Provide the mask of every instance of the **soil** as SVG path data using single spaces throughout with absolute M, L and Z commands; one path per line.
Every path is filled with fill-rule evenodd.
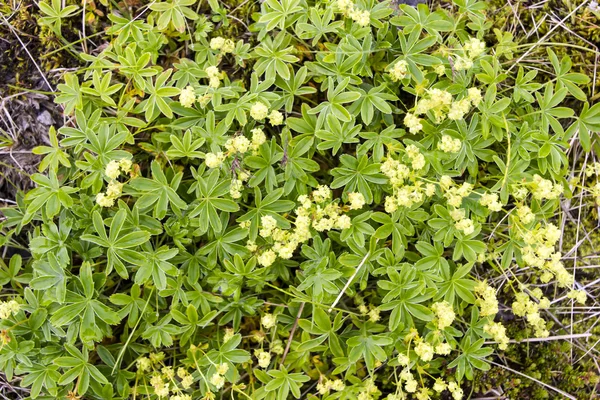
M 59 52 L 48 55 L 56 46 L 52 39 L 45 37 L 43 31 L 37 23 L 37 7 L 32 0 L 23 0 L 15 10 L 0 0 L 0 74 L 0 207 L 14 202 L 18 192 L 31 189 L 33 184 L 29 176 L 37 171 L 41 157 L 33 154 L 31 150 L 37 146 L 49 144 L 48 131 L 51 124 L 57 128 L 63 125 L 62 108 L 53 102 L 49 93 L 55 89 L 66 67 L 77 66 L 77 60 L 67 52 Z M 52 70 L 51 66 L 59 64 L 62 68 Z M 3 12 L 8 9 L 8 13 Z

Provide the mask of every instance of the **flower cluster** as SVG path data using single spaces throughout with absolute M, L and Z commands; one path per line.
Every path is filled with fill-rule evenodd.
M 217 88 L 220 86 L 221 82 L 221 73 L 218 68 L 219 67 L 214 66 L 210 66 L 205 69 L 205 71 L 209 79 L 209 86 L 213 88 Z
M 219 168 L 229 156 L 241 156 L 251 150 L 254 154 L 262 144 L 266 142 L 266 136 L 264 132 L 261 128 L 255 128 L 251 130 L 252 136 L 251 140 L 241 134 L 230 137 L 225 143 L 226 153 L 222 152 L 213 153 L 211 152 L 205 154 L 205 162 L 207 166 L 212 169 Z M 237 198 L 241 197 L 240 191 L 244 182 L 251 176 L 245 171 L 240 171 L 233 180 L 231 185 L 232 197 Z
M 418 116 L 431 113 L 435 122 L 439 124 L 446 118 L 453 120 L 461 120 L 470 110 L 472 106 L 477 107 L 482 99 L 480 90 L 476 88 L 471 88 L 467 90 L 467 95 L 461 99 L 453 99 L 452 94 L 447 91 L 436 88 L 426 90 L 426 95 L 417 102 L 413 113 L 407 113 L 404 120 L 404 124 L 408 127 L 411 133 L 417 133 L 422 129 L 422 125 Z
M 265 239 L 271 239 L 272 245 L 269 249 L 262 251 L 258 258 L 258 262 L 264 266 L 270 266 L 278 256 L 284 259 L 290 259 L 297 247 L 311 238 L 310 227 L 319 232 L 324 232 L 333 229 L 348 229 L 351 225 L 350 217 L 344 214 L 342 208 L 335 202 L 331 202 L 331 188 L 322 185 L 312 192 L 312 199 L 306 195 L 299 196 L 298 200 L 301 205 L 296 210 L 295 229 L 282 229 L 278 227 L 275 218 L 269 215 L 261 216 L 261 225 L 260 236 Z M 248 243 L 248 248 L 255 252 L 257 245 L 253 243 Z
M 259 367 L 265 369 L 269 367 L 271 361 L 271 357 L 270 353 L 261 349 L 257 349 L 253 352 L 257 359 Z
M 15 300 L 11 300 L 4 302 L 0 302 L 0 320 L 6 319 L 13 315 L 14 315 L 19 312 L 20 308 L 20 304 Z
M 189 85 L 181 91 L 179 97 L 179 101 L 182 106 L 188 108 L 192 107 L 196 100 L 196 98 L 195 89 L 190 85 Z
M 485 43 L 476 38 L 471 38 L 465 42 L 462 48 L 462 55 L 457 55 L 454 62 L 454 68 L 458 71 L 467 70 L 473 67 L 473 61 L 482 54 L 483 54 L 486 48 Z
M 229 369 L 229 368 L 228 364 L 224 363 L 215 366 L 215 371 L 212 375 L 210 379 L 210 383 L 218 390 L 222 388 L 223 387 L 225 383 L 225 379 L 224 375 L 226 374 Z
M 276 326 L 277 320 L 277 316 L 272 314 L 268 313 L 262 316 L 261 320 L 261 324 L 264 328 L 268 330 Z
M 366 202 L 364 197 L 361 193 L 357 192 L 348 193 L 349 208 L 352 210 L 356 210 L 360 209 L 364 206 Z
M 385 197 L 385 209 L 387 213 L 392 213 L 400 207 L 410 207 L 424 200 L 425 196 L 429 197 L 434 195 L 436 189 L 433 183 L 425 184 L 419 180 L 418 170 L 424 167 L 425 163 L 425 159 L 416 146 L 410 144 L 406 149 L 408 159 L 411 161 L 412 170 L 405 164 L 388 156 L 385 162 L 381 164 L 380 169 L 383 174 L 388 178 L 393 190 L 393 195 Z
M 499 322 L 490 322 L 484 326 L 484 332 L 492 336 L 494 340 L 498 343 L 498 349 L 504 350 L 508 348 L 509 339 L 506 333 L 506 328 Z
M 473 185 L 468 182 L 464 182 L 460 185 L 457 185 L 449 176 L 445 175 L 440 178 L 439 184 L 444 196 L 446 199 L 448 204 L 453 207 L 458 208 L 462 205 L 463 199 L 471 194 L 473 190 Z
M 389 73 L 391 78 L 393 82 L 399 81 L 405 78 L 408 73 L 408 63 L 404 60 L 398 60 L 393 66 L 390 70 Z
M 455 314 L 452 305 L 446 301 L 434 303 L 431 307 L 432 311 L 435 313 L 436 317 L 435 323 L 438 329 L 442 330 L 450 326 L 453 322 L 455 318 Z
M 350 0 L 338 0 L 337 4 L 340 11 L 345 16 L 349 17 L 360 26 L 365 27 L 370 25 L 370 12 L 367 10 L 361 10 L 355 7 L 355 4 Z
M 529 188 L 532 194 L 533 198 L 538 200 L 549 199 L 555 199 L 559 197 L 563 192 L 564 188 L 561 184 L 553 184 L 552 181 L 543 178 L 536 173 L 533 177 L 533 181 L 529 184 Z
M 250 116 L 257 121 L 265 119 L 269 114 L 269 107 L 260 101 L 253 104 L 250 110 Z
M 211 39 L 210 44 L 210 48 L 215 51 L 220 51 L 222 54 L 231 53 L 234 51 L 235 45 L 234 41 L 230 39 L 226 39 L 222 37 L 216 37 Z
M 481 205 L 487 207 L 490 211 L 497 212 L 501 211 L 502 209 L 502 204 L 499 200 L 499 198 L 498 194 L 494 193 L 485 193 L 481 195 L 479 202 Z
M 244 187 L 244 183 L 248 180 L 250 176 L 247 172 L 242 170 L 242 171 L 237 172 L 231 182 L 230 187 L 230 196 L 234 199 L 238 199 L 242 197 L 242 191 Z
M 446 153 L 455 153 L 459 152 L 462 146 L 462 143 L 460 139 L 454 138 L 448 135 L 443 135 L 437 146 L 439 150 L 440 150 Z
M 111 160 L 105 168 L 105 174 L 110 180 L 105 193 L 98 193 L 96 196 L 96 203 L 102 207 L 112 207 L 117 199 L 121 196 L 122 192 L 123 184 L 117 180 L 121 173 L 131 173 L 132 162 L 128 159 L 121 159 L 119 160 Z
M 317 385 L 317 390 L 319 394 L 324 395 L 328 394 L 332 390 L 338 392 L 345 390 L 345 385 L 341 379 L 330 380 L 326 378 L 322 378 L 320 382 Z
M 580 304 L 584 305 L 587 299 L 587 294 L 585 290 L 572 290 L 568 292 L 567 297 L 575 300 Z
M 480 315 L 485 316 L 495 316 L 498 312 L 498 301 L 496 295 L 496 290 L 484 281 L 478 283 L 474 290 L 477 299 L 476 303 L 480 309 Z
M 531 294 L 538 299 L 537 303 L 531 300 L 530 295 L 525 292 L 520 292 L 515 295 L 516 300 L 512 305 L 513 313 L 518 316 L 526 316 L 527 321 L 534 329 L 536 337 L 549 337 L 549 331 L 547 330 L 546 323 L 541 316 L 539 310 L 547 308 L 550 306 L 550 301 L 544 297 L 541 289 L 537 288 L 531 291 Z
M 526 245 L 521 249 L 523 261 L 528 265 L 535 267 L 543 271 L 539 279 L 545 283 L 549 282 L 555 278 L 559 287 L 567 287 L 573 284 L 573 278 L 572 274 L 568 272 L 561 261 L 562 256 L 560 252 L 555 252 L 555 246 L 561 234 L 560 229 L 555 225 L 550 222 L 545 225 L 539 225 L 531 229 L 522 229 L 517 232 Z

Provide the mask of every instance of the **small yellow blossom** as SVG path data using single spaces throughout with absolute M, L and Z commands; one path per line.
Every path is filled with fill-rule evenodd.
M 222 48 L 225 43 L 225 39 L 222 37 L 214 37 L 216 38 L 212 38 L 209 45 L 212 50 L 221 50 Z
M 182 90 L 179 96 L 179 101 L 182 106 L 187 108 L 192 107 L 196 100 L 195 89 L 191 86 L 187 86 L 186 88 Z
M 96 196 L 96 202 L 99 206 L 104 207 L 111 207 L 113 206 L 115 202 L 115 198 L 113 197 L 107 196 L 106 194 L 102 193 L 98 193 Z
M 366 202 L 364 197 L 361 193 L 357 192 L 352 192 L 354 193 L 348 193 L 348 200 L 350 203 L 350 209 L 355 210 L 362 208 Z
M 415 115 L 410 113 L 406 113 L 404 120 L 404 125 L 409 129 L 410 133 L 415 134 L 422 130 L 423 129 L 423 125 L 421 123 L 421 119 L 416 116 Z
M 479 203 L 483 206 L 487 207 L 490 211 L 498 212 L 502 210 L 502 203 L 499 202 L 499 196 L 495 193 L 484 193 L 481 197 L 479 201 Z
M 105 169 L 105 173 L 106 175 L 107 176 L 113 180 L 114 180 L 118 178 L 120 174 L 120 162 L 116 160 L 111 160 L 107 165 Z
M 498 342 L 498 346 L 501 350 L 505 350 L 508 346 L 509 340 L 506 334 L 506 329 L 501 323 L 497 322 L 492 322 L 484 326 L 484 331 L 488 334 L 493 337 L 496 342 Z
M 219 373 L 215 372 L 212 376 L 210 380 L 210 383 L 216 387 L 216 389 L 220 389 L 224 386 L 225 382 L 225 378 L 221 375 Z
M 436 318 L 435 322 L 438 328 L 438 329 L 442 330 L 451 325 L 455 318 L 455 314 L 452 306 L 448 301 L 443 301 L 434 303 L 431 308 L 435 314 Z
M 416 344 L 415 348 L 415 352 L 421 359 L 422 360 L 426 362 L 431 361 L 433 358 L 434 352 L 434 348 L 428 343 L 422 340 Z
M 254 354 L 257 358 L 259 366 L 264 369 L 268 368 L 269 365 L 271 361 L 271 355 L 263 350 L 259 349 L 256 349 L 254 353 Z
M 455 153 L 459 152 L 462 146 L 462 143 L 460 139 L 454 138 L 448 135 L 443 135 L 440 141 L 437 146 L 441 151 L 448 153 Z
M 261 120 L 265 119 L 268 115 L 268 108 L 264 103 L 260 102 L 256 102 L 251 108 L 250 113 L 251 117 L 256 120 Z
M 401 60 L 397 62 L 396 62 L 393 67 L 389 72 L 392 81 L 399 81 L 405 78 L 408 72 L 408 64 L 405 60 Z
M 258 263 L 264 267 L 268 267 L 272 265 L 275 261 L 277 256 L 273 250 L 268 250 L 259 255 L 258 258 Z
M 270 124 L 273 126 L 277 126 L 282 124 L 284 119 L 283 114 L 276 110 L 272 110 L 268 117 Z
M 575 299 L 578 303 L 583 304 L 585 304 L 587 297 L 585 290 L 571 290 L 567 295 L 567 297 L 571 299 Z
M 451 350 L 452 350 L 450 344 L 446 343 L 439 343 L 435 348 L 435 353 L 441 355 L 446 355 L 450 354 Z
M 263 315 L 261 319 L 261 323 L 265 329 L 270 329 L 275 326 L 276 326 L 277 319 L 275 315 L 271 314 L 267 314 Z
M 221 166 L 225 159 L 225 155 L 221 152 L 215 153 L 217 154 L 213 153 L 208 152 L 210 153 L 206 153 L 205 160 L 207 167 L 212 168 L 210 169 L 218 168 Z
M 477 57 L 482 54 L 485 50 L 485 43 L 476 38 L 471 38 L 464 44 L 464 48 L 468 53 L 469 57 L 472 59 Z

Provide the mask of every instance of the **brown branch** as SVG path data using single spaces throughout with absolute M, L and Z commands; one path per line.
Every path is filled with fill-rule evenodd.
M 306 302 L 302 302 L 301 304 L 297 315 L 289 337 L 279 366 L 283 366 L 285 360 L 290 348 L 293 337 L 297 328 L 299 319 L 303 311 Z

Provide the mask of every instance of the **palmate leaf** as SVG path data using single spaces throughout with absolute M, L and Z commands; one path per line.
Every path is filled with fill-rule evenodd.
M 268 143 L 261 145 L 256 155 L 244 157 L 244 162 L 247 167 L 255 170 L 248 182 L 249 187 L 256 187 L 263 182 L 268 192 L 272 191 L 277 185 L 278 181 L 274 165 L 282 159 L 284 154 L 281 148 L 274 138 Z
M 370 163 L 368 158 L 365 154 L 357 158 L 347 154 L 343 154 L 338 158 L 343 166 L 332 169 L 331 174 L 335 177 L 330 187 L 334 189 L 344 187 L 346 192 L 358 192 L 362 193 L 365 199 L 368 204 L 373 201 L 373 192 L 370 184 L 382 185 L 387 183 L 387 179 L 380 173 L 380 163 Z
M 287 26 L 295 19 L 294 17 L 290 18 L 289 17 L 298 12 L 304 10 L 300 5 L 300 0 L 265 0 L 264 5 L 269 12 L 262 14 L 258 22 L 266 25 L 266 31 L 270 31 L 277 27 L 281 30 L 284 31 Z
M 109 325 L 116 325 L 120 320 L 119 315 L 94 296 L 95 284 L 93 280 L 90 266 L 87 264 L 81 268 L 79 280 L 83 289 L 83 295 L 72 291 L 68 290 L 66 296 L 66 305 L 56 310 L 50 318 L 50 323 L 56 327 L 60 327 L 68 324 L 76 318 L 79 323 L 79 337 L 85 343 L 90 343 L 93 341 L 99 341 L 109 333 Z
M 107 378 L 100 372 L 96 366 L 90 363 L 88 351 L 85 347 L 80 351 L 74 346 L 67 343 L 65 349 L 69 355 L 61 357 L 54 360 L 54 364 L 62 368 L 64 372 L 58 381 L 58 384 L 65 385 L 77 379 L 78 380 L 77 393 L 82 395 L 86 393 L 91 381 L 101 384 L 108 384 Z
M 167 275 L 172 276 L 177 276 L 179 271 L 169 260 L 176 256 L 179 251 L 176 247 L 172 249 L 167 246 L 162 246 L 154 250 L 150 243 L 146 242 L 142 246 L 143 253 L 145 260 L 139 267 L 135 277 L 135 284 L 142 284 L 150 282 L 160 290 L 164 290 L 167 286 Z
M 460 343 L 461 354 L 448 365 L 448 366 L 452 368 L 456 367 L 456 376 L 459 382 L 465 375 L 469 380 L 473 380 L 474 369 L 485 371 L 490 369 L 489 363 L 485 361 L 485 358 L 493 353 L 493 349 L 489 347 L 483 347 L 484 343 L 484 339 L 482 338 L 476 341 L 472 342 L 471 338 L 467 334 Z
M 75 193 L 79 189 L 61 184 L 55 171 L 50 170 L 48 176 L 40 174 L 35 174 L 31 176 L 31 180 L 36 183 L 38 187 L 28 192 L 24 199 L 28 203 L 25 215 L 23 217 L 23 224 L 27 224 L 33 219 L 36 214 L 42 207 L 46 217 L 51 218 L 57 215 L 62 208 L 71 208 L 73 204 L 73 199 L 70 193 Z
M 172 72 L 171 68 L 161 73 L 153 82 L 151 77 L 147 78 L 145 82 L 145 90 L 150 94 L 149 98 L 141 102 L 135 109 L 136 112 L 144 112 L 146 122 L 150 122 L 157 118 L 161 113 L 169 118 L 173 118 L 173 113 L 169 104 L 170 98 L 179 94 L 181 90 L 179 88 L 167 85 L 167 82 Z
M 193 208 L 189 215 L 190 218 L 198 217 L 199 228 L 195 234 L 200 235 L 206 233 L 210 226 L 214 232 L 220 231 L 222 226 L 219 215 L 219 211 L 228 212 L 234 212 L 239 210 L 238 204 L 230 199 L 223 198 L 223 196 L 229 192 L 230 181 L 227 180 L 219 182 L 219 171 L 215 169 L 210 172 L 206 178 L 199 174 L 196 178 L 196 183 L 190 187 L 189 193 L 195 192 L 197 200 L 192 204 Z
M 150 4 L 149 8 L 154 11 L 157 11 L 159 15 L 157 22 L 158 29 L 165 31 L 170 24 L 176 31 L 184 32 L 186 28 L 186 19 L 195 20 L 198 18 L 198 14 L 188 7 L 194 5 L 195 0 L 172 0 L 164 2 L 155 2 Z
M 255 208 L 250 210 L 239 218 L 237 222 L 250 221 L 249 234 L 250 240 L 254 241 L 258 235 L 259 227 L 261 223 L 261 218 L 268 215 L 273 217 L 277 222 L 278 227 L 285 229 L 289 229 L 291 225 L 289 221 L 282 217 L 280 214 L 289 211 L 295 207 L 295 202 L 288 200 L 279 200 L 283 195 L 284 191 L 281 187 L 269 193 L 263 198 L 261 190 L 256 187 L 254 193 L 255 197 Z
M 162 219 L 166 216 L 168 211 L 171 210 L 176 214 L 180 214 L 182 210 L 187 209 L 187 204 L 176 192 L 179 187 L 183 175 L 182 171 L 174 175 L 169 182 L 157 161 L 153 161 L 151 165 L 152 179 L 140 177 L 134 179 L 130 182 L 129 186 L 137 191 L 141 196 L 137 202 L 138 209 L 143 210 L 153 206 L 153 215 L 155 218 Z
M 275 80 L 278 75 L 285 79 L 290 79 L 291 76 L 288 64 L 298 61 L 297 57 L 293 55 L 293 47 L 289 45 L 292 37 L 283 31 L 276 36 L 274 40 L 267 36 L 260 46 L 255 49 L 255 53 L 257 57 L 257 61 L 254 67 L 258 75 L 265 75 L 266 80 Z M 275 2 L 276 0 L 271 0 Z
M 111 85 L 112 74 L 113 73 L 109 72 L 103 75 L 98 71 L 94 71 L 93 75 L 92 86 L 83 86 L 81 89 L 83 93 L 94 96 L 98 96 L 102 101 L 106 103 L 110 106 L 116 106 L 116 104 L 112 98 L 111 95 L 115 94 L 123 85 L 122 83 L 118 83 Z
M 56 257 L 54 253 L 50 252 L 48 255 L 48 262 L 40 262 L 35 268 L 35 276 L 29 283 L 34 290 L 45 290 L 53 292 L 54 300 L 60 304 L 64 303 L 65 301 L 67 289 L 66 288 L 68 278 L 67 277 L 65 269 L 66 265 L 62 265 L 60 261 Z
M 335 87 L 333 77 L 329 77 L 327 95 L 327 101 L 324 101 L 314 108 L 310 109 L 307 113 L 311 114 L 318 115 L 317 122 L 317 127 L 320 128 L 324 123 L 327 116 L 331 114 L 340 121 L 347 122 L 351 121 L 352 117 L 345 104 L 353 102 L 359 99 L 361 95 L 360 92 L 351 90 L 346 91 L 351 79 L 346 78 Z
M 588 103 L 585 103 L 583 109 L 578 117 L 576 117 L 576 121 L 567 129 L 566 139 L 567 139 L 578 133 L 582 147 L 586 151 L 590 151 L 592 147 L 592 133 L 596 133 L 600 132 L 600 102 L 590 107 Z
M 204 138 L 200 138 L 193 140 L 191 131 L 187 130 L 184 135 L 182 140 L 177 137 L 178 136 L 172 135 L 170 137 L 171 143 L 171 147 L 166 153 L 167 156 L 174 159 L 183 158 L 189 158 L 191 159 L 204 157 L 204 153 L 198 150 L 204 143 Z
M 91 242 L 107 249 L 107 275 L 114 268 L 121 277 L 127 280 L 128 274 L 124 262 L 135 265 L 142 265 L 146 260 L 144 256 L 133 249 L 136 248 L 149 240 L 151 234 L 146 231 L 134 231 L 132 232 L 128 229 L 123 229 L 125 224 L 127 214 L 125 210 L 119 210 L 111 220 L 109 235 L 106 234 L 104 221 L 98 211 L 93 212 L 93 227 L 98 236 L 87 234 L 81 236 L 82 240 Z
M 373 372 L 377 361 L 382 362 L 387 359 L 387 355 L 383 347 L 392 344 L 393 342 L 392 338 L 385 334 L 374 334 L 371 329 L 375 328 L 372 323 L 366 322 L 360 328 L 360 332 L 359 334 L 348 339 L 347 344 L 349 349 L 348 358 L 350 362 L 355 363 L 362 359 L 363 359 L 368 370 L 371 374 Z
M 71 165 L 67 154 L 60 148 L 55 128 L 51 125 L 48 136 L 51 146 L 40 146 L 36 147 L 32 150 L 33 154 L 41 155 L 46 153 L 46 155 L 41 162 L 38 169 L 41 173 L 49 167 L 54 171 L 57 171 L 59 164 L 69 168 Z
M 79 81 L 76 75 L 68 72 L 65 76 L 65 84 L 58 84 L 57 89 L 61 92 L 55 97 L 54 102 L 60 104 L 64 104 L 66 114 L 71 114 L 77 107 L 77 109 L 81 108 L 82 104 L 82 93 L 79 85 Z
M 443 278 L 442 282 L 438 285 L 438 292 L 434 298 L 436 301 L 443 299 L 452 304 L 454 303 L 458 303 L 459 298 L 470 304 L 474 304 L 476 299 L 473 293 L 477 283 L 475 280 L 469 278 L 469 273 L 473 267 L 473 263 L 468 263 L 456 268 L 456 270 L 452 273 L 449 263 L 447 262 L 440 263 L 441 275 Z
M 53 396 L 57 396 L 57 383 L 61 377 L 59 370 L 59 366 L 50 364 L 48 365 L 44 365 L 37 363 L 32 364 L 34 365 L 28 366 L 23 365 L 18 368 L 23 373 L 28 373 L 22 378 L 21 385 L 24 387 L 30 387 L 31 391 L 30 395 L 32 399 L 37 399 L 42 392 L 43 391 Z
M 358 143 L 359 141 L 356 137 L 360 131 L 362 126 L 360 125 L 355 126 L 353 121 L 345 122 L 340 124 L 339 120 L 332 115 L 328 115 L 327 118 L 326 129 L 319 130 L 314 134 L 323 141 L 316 146 L 320 150 L 332 149 L 333 156 L 337 154 L 343 144 Z
M 285 367 L 281 366 L 279 370 L 272 370 L 267 373 L 273 378 L 265 386 L 265 391 L 277 391 L 277 400 L 288 399 L 290 393 L 295 398 L 301 398 L 300 386 L 305 382 L 309 381 L 311 379 L 302 373 L 289 373 Z
M 416 30 L 416 31 L 420 32 L 424 30 L 431 35 L 435 36 L 439 35 L 439 32 L 446 32 L 453 29 L 453 23 L 449 19 L 442 11 L 430 12 L 429 7 L 421 3 L 415 8 L 406 4 L 400 4 L 400 8 L 403 14 L 399 16 L 390 19 L 391 24 L 402 27 L 405 33 L 410 33 Z
M 366 92 L 360 88 L 359 91 L 361 93 L 361 97 L 350 106 L 349 112 L 354 115 L 356 115 L 360 109 L 360 116 L 365 125 L 369 125 L 373 120 L 376 112 L 380 113 L 383 115 L 392 114 L 392 106 L 387 102 L 399 100 L 397 96 L 388 92 L 383 91 L 387 88 L 383 85 L 371 88 L 368 92 Z
M 51 27 L 54 31 L 60 35 L 62 23 L 62 20 L 67 18 L 74 14 L 79 7 L 76 5 L 71 5 L 64 7 L 60 0 L 52 0 L 52 5 L 50 6 L 47 2 L 43 1 L 37 4 L 44 15 L 40 20 L 42 23 Z

